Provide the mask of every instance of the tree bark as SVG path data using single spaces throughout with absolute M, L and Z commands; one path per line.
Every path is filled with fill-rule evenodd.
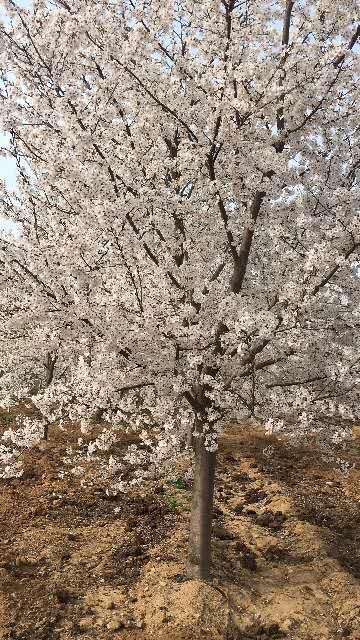
M 46 375 L 45 386 L 48 387 L 52 383 L 54 375 L 54 371 L 57 360 L 57 355 L 52 352 L 48 352 L 46 360 L 44 364 L 46 371 Z
M 202 436 L 194 438 L 193 445 L 195 455 L 194 478 L 190 527 L 188 571 L 190 577 L 202 580 L 208 580 L 210 576 L 211 562 L 211 537 L 215 472 L 216 462 L 216 452 L 210 452 L 205 449 Z

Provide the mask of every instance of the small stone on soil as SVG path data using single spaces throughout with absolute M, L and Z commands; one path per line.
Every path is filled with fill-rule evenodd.
M 108 630 L 113 631 L 115 631 L 125 626 L 124 620 L 123 617 L 117 616 L 116 616 L 109 622 L 108 622 L 106 626 Z
M 260 526 L 268 527 L 276 530 L 280 529 L 286 519 L 286 517 L 283 513 L 279 511 L 275 512 L 269 511 L 265 511 L 265 512 L 257 516 L 256 521 Z
M 240 515 L 243 511 L 244 510 L 244 506 L 243 504 L 239 504 L 234 507 L 233 511 L 236 515 Z
M 233 540 L 235 536 L 224 528 L 218 526 L 214 526 L 213 529 L 213 534 L 215 538 L 222 540 Z
M 247 553 L 245 553 L 241 558 L 241 563 L 243 567 L 251 571 L 256 571 L 257 569 L 256 556 L 251 552 Z
M 261 501 L 265 498 L 267 497 L 267 495 L 265 491 L 260 490 L 252 489 L 245 494 L 244 501 L 248 504 L 254 504 Z

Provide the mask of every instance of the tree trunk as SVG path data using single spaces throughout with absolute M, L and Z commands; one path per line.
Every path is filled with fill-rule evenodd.
M 195 454 L 194 477 L 190 530 L 188 570 L 190 577 L 202 580 L 206 580 L 210 578 L 211 558 L 211 535 L 213 508 L 213 503 L 214 485 L 216 461 L 216 452 L 210 452 L 205 449 L 202 437 L 196 437 L 193 442 L 193 446 Z
M 45 385 L 47 388 L 52 383 L 54 375 L 54 371 L 57 360 L 57 355 L 51 352 L 49 352 L 48 351 L 46 360 L 44 364 L 46 370 L 46 374 Z

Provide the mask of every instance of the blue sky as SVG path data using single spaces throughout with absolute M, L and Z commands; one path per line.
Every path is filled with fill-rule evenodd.
M 6 183 L 9 188 L 14 188 L 16 180 L 16 165 L 15 160 L 11 157 L 5 157 L 0 156 L 0 176 Z M 6 143 L 6 137 L 0 133 L 0 150 L 7 146 Z
M 14 189 L 16 185 L 16 177 L 17 171 L 16 164 L 14 158 L 10 157 L 3 158 L 5 157 L 0 156 L 0 179 L 4 180 L 6 185 L 10 189 Z M 0 215 L 0 229 L 4 229 L 8 230 L 13 229 L 15 225 L 10 222 L 2 219 Z M 6 137 L 0 133 L 0 150 L 6 147 Z
M 10 158 L 4 158 L 0 156 L 0 178 L 4 180 L 9 188 L 14 188 L 16 179 L 16 164 L 14 159 Z M 31 4 L 31 0 L 15 0 L 16 4 L 21 7 L 30 7 L 32 3 Z M 6 138 L 0 131 L 0 149 L 6 146 Z M 0 18 L 4 18 L 4 14 L 0 6 Z
M 0 179 L 4 180 L 6 185 L 10 189 L 15 188 L 16 182 L 16 174 L 17 172 L 15 160 L 11 157 L 7 157 L 5 158 L 0 155 Z M 4 220 L 0 218 L 0 229 L 14 229 L 14 225 L 10 222 Z M 7 146 L 7 140 L 5 135 L 0 132 L 0 150 Z M 30 5 L 30 0 L 18 0 L 17 5 L 25 7 Z M 4 15 L 0 7 L 0 18 L 4 18 Z

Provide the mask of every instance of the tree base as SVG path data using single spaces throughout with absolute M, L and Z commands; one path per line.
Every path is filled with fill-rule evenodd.
M 204 581 L 210 581 L 211 557 L 211 536 L 213 509 L 213 501 L 216 460 L 216 453 L 207 451 L 204 446 L 203 439 L 197 436 L 194 440 L 195 463 L 190 530 L 189 545 L 188 572 L 189 577 Z

